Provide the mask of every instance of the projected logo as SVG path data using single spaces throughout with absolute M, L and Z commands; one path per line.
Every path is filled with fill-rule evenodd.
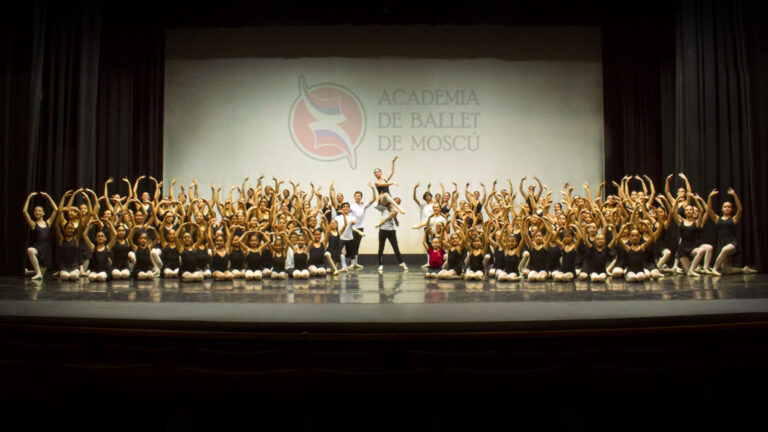
M 289 119 L 289 127 L 292 138 L 297 147 L 309 157 L 323 161 L 332 161 L 346 158 L 353 169 L 357 166 L 356 149 L 363 139 L 366 123 L 365 112 L 362 104 L 355 94 L 345 87 L 336 84 L 324 83 L 308 87 L 303 76 L 299 76 L 299 95 L 291 107 Z

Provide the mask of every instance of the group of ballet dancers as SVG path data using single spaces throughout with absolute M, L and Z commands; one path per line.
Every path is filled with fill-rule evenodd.
M 141 281 L 162 277 L 192 282 L 210 278 L 221 281 L 243 278 L 249 280 L 324 277 L 362 268 L 358 261 L 359 244 L 364 235 L 365 210 L 374 203 L 382 216 L 374 226 L 391 234 L 404 211 L 401 200 L 390 193 L 396 158 L 388 176 L 375 169 L 370 201 L 364 202 L 362 191 L 354 191 L 354 202 L 347 202 L 332 182 L 327 194 L 312 182 L 308 191 L 299 183 L 259 177 L 254 186 L 247 178 L 223 197 L 221 187 L 210 184 L 211 198 L 203 198 L 197 180 L 175 195 L 176 178 L 163 196 L 163 182 L 142 175 L 132 183 L 126 178 L 127 194 L 108 193 L 114 179 L 107 179 L 102 196 L 87 188 L 68 191 L 56 202 L 45 191 L 28 195 L 23 213 L 31 234 L 26 256 L 30 266 L 26 276 L 42 280 L 45 270 L 57 265 L 60 280 L 77 280 L 83 276 L 94 282 L 135 277 Z M 525 187 L 526 177 L 521 179 L 516 192 L 510 179 L 506 189 L 493 180 L 490 192 L 482 182 L 479 190 L 472 191 L 468 182 L 462 192 L 454 181 L 450 191 L 441 182 L 433 194 L 430 183 L 419 199 L 417 182 L 412 195 L 420 210 L 420 222 L 410 228 L 421 230 L 427 263 L 423 265 L 426 278 L 540 282 L 586 280 L 603 283 L 610 278 L 623 278 L 629 282 L 640 282 L 679 272 L 692 277 L 755 271 L 748 267 L 733 267 L 733 256 L 739 251 L 736 230 L 744 211 L 735 190 L 729 189 L 717 215 L 714 202 L 720 193 L 713 189 L 705 199 L 692 191 L 688 179 L 681 172 L 682 185 L 673 196 L 670 187 L 674 174 L 667 177 L 663 193 L 657 193 L 650 177 L 628 176 L 611 184 L 617 192 L 604 197 L 605 183 L 599 184 L 595 196 L 586 182 L 582 194 L 574 194 L 575 186 L 565 183 L 559 202 L 553 202 L 553 191 L 534 176 L 536 184 Z M 712 222 L 717 238 L 711 245 L 704 240 L 704 227 Z M 32 200 L 38 201 L 30 214 Z

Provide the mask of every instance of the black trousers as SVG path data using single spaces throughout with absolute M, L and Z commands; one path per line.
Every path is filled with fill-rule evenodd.
M 351 255 L 349 250 L 347 250 L 347 258 L 352 259 L 353 259 L 358 256 L 361 240 L 362 238 L 357 232 L 353 231 L 353 241 L 352 239 L 353 244 L 351 253 Z M 361 228 L 357 230 L 361 231 L 359 232 L 364 232 L 364 228 Z
M 394 251 L 396 257 L 399 263 L 404 263 L 399 249 L 398 244 L 397 238 L 395 230 L 387 230 L 379 229 L 379 236 L 378 259 L 379 265 L 383 265 L 383 253 L 386 239 L 387 241 L 388 239 Z
M 342 240 L 342 243 L 344 248 L 345 256 L 347 259 L 351 259 L 351 257 L 354 252 L 354 239 L 352 240 Z

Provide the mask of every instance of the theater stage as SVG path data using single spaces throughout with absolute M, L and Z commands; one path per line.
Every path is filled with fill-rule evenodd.
M 274 331 L 376 332 L 443 331 L 460 332 L 644 327 L 660 325 L 690 325 L 756 322 L 768 319 L 768 275 L 743 275 L 691 278 L 671 276 L 655 282 L 632 284 L 617 279 L 601 285 L 586 282 L 558 283 L 437 281 L 425 278 L 420 268 L 401 273 L 398 267 L 390 266 L 380 275 L 372 265 L 361 270 L 326 279 L 272 281 L 180 283 L 175 280 L 89 282 L 83 278 L 78 282 L 61 282 L 51 279 L 39 282 L 13 277 L 0 278 L 0 320 L 5 323 L 28 324 L 83 324 L 114 327 L 177 329 L 214 329 Z

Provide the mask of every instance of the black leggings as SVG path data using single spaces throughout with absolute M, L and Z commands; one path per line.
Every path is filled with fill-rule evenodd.
M 353 256 L 354 250 L 354 239 L 352 240 L 342 240 L 343 245 L 345 254 L 346 259 L 352 259 L 351 257 Z
M 358 254 L 361 241 L 362 238 L 357 232 L 353 231 L 353 238 L 352 242 L 353 242 L 351 254 L 350 253 L 349 249 L 347 249 L 347 257 L 351 259 L 354 259 Z M 359 228 L 358 231 L 363 232 L 363 228 Z
M 383 265 L 383 253 L 386 239 L 387 241 L 388 239 L 394 251 L 396 257 L 399 263 L 404 263 L 399 249 L 395 230 L 389 230 L 379 229 L 379 238 L 378 259 L 379 265 Z

